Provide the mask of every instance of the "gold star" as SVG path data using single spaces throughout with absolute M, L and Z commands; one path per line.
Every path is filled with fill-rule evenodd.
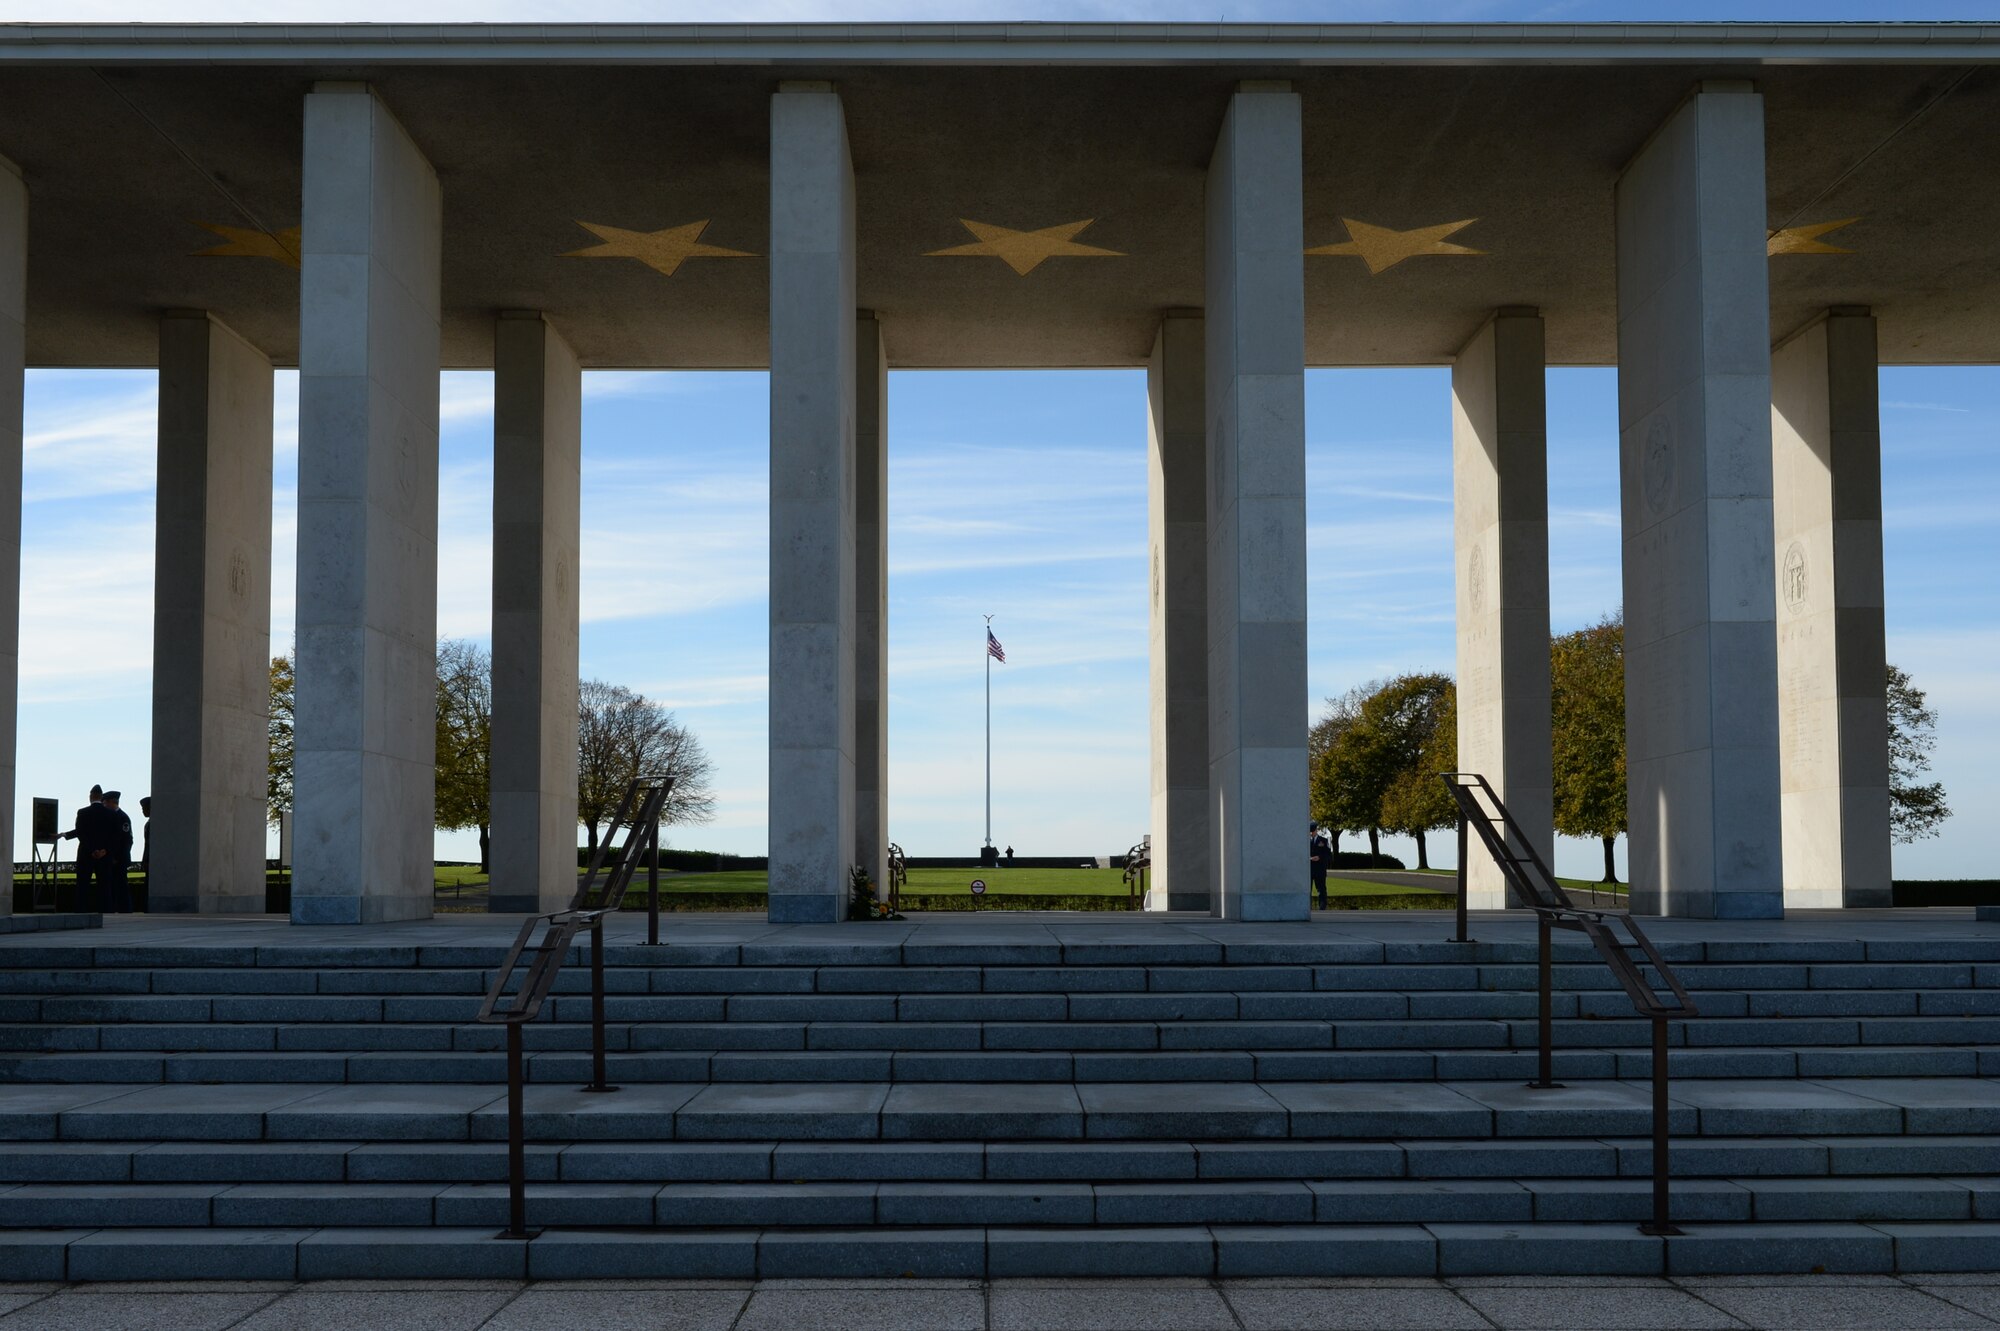
M 1783 228 L 1770 232 L 1767 241 L 1767 256 L 1793 254 L 1847 254 L 1853 251 L 1824 243 L 1819 237 L 1855 222 L 1860 218 L 1849 218 L 1840 220 Z
M 1476 222 L 1476 218 L 1405 231 L 1399 231 L 1343 218 L 1350 240 L 1308 249 L 1307 255 L 1353 256 L 1362 258 L 1371 275 L 1376 275 L 1410 258 L 1428 255 L 1480 255 L 1482 251 L 1447 242 L 1445 238 Z
M 197 257 L 258 257 L 276 260 L 294 269 L 300 268 L 301 228 L 296 226 L 275 232 L 198 222 L 193 224 L 224 238 L 225 243 L 195 252 Z
M 988 256 L 1000 258 L 1019 275 L 1025 276 L 1050 257 L 1124 257 L 1121 252 L 1077 243 L 1072 239 L 1096 220 L 1087 219 L 1034 230 L 1023 231 L 961 218 L 961 225 L 978 238 L 977 242 L 929 252 L 927 257 L 955 257 Z
M 698 238 L 709 224 L 708 219 L 650 232 L 628 230 L 578 220 L 577 224 L 600 238 L 602 244 L 565 253 L 562 257 L 634 258 L 663 275 L 672 276 L 686 259 L 696 257 L 759 257 L 751 253 L 699 243 Z

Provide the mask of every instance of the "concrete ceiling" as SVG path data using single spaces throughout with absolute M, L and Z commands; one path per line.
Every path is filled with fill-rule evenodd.
M 1287 53 L 1179 39 L 1175 57 L 1124 62 L 1103 30 L 1079 46 L 929 65 L 916 37 L 789 48 L 786 61 L 705 50 L 706 59 L 537 64 L 535 46 L 497 48 L 476 29 L 442 29 L 408 49 L 306 42 L 297 51 L 196 48 L 180 29 L 123 29 L 123 47 L 63 45 L 37 29 L 0 30 L 0 151 L 20 164 L 31 188 L 29 360 L 36 365 L 151 365 L 159 310 L 206 307 L 284 363 L 297 355 L 297 271 L 271 258 L 196 256 L 219 241 L 200 222 L 275 231 L 297 226 L 302 95 L 317 78 L 368 80 L 436 165 L 445 194 L 445 360 L 454 367 L 489 364 L 493 314 L 504 308 L 545 309 L 591 367 L 759 367 L 765 359 L 766 264 L 759 258 L 690 258 L 670 277 L 630 260 L 561 257 L 599 242 L 580 221 L 644 232 L 706 220 L 703 243 L 761 255 L 766 246 L 768 98 L 780 78 L 832 80 L 843 94 L 857 176 L 859 301 L 879 311 L 896 367 L 1132 366 L 1143 363 L 1162 310 L 1200 306 L 1204 170 L 1230 90 L 1242 79 L 1290 79 L 1303 98 L 1307 244 L 1347 241 L 1343 217 L 1399 231 L 1476 218 L 1449 239 L 1483 254 L 1417 256 L 1374 275 L 1359 257 L 1306 257 L 1308 359 L 1323 366 L 1446 362 L 1493 307 L 1529 304 L 1545 311 L 1552 363 L 1614 361 L 1612 189 L 1620 169 L 1698 79 L 1753 78 L 1767 99 L 1768 215 L 1773 228 L 1858 217 L 1824 239 L 1853 253 L 1780 255 L 1770 262 L 1773 333 L 1783 335 L 1829 304 L 1873 306 L 1885 362 L 2000 362 L 2000 153 L 2000 40 L 1965 33 L 1933 64 L 1923 44 L 1845 43 L 1826 64 L 1773 64 L 1770 45 L 1741 56 L 1711 28 L 1596 42 L 1557 63 L 1496 28 L 1388 62 L 1375 50 L 1292 34 Z M 1022 276 L 997 257 L 931 257 L 974 240 L 959 219 L 1027 230 L 1092 219 L 1076 239 L 1121 257 L 1054 257 Z

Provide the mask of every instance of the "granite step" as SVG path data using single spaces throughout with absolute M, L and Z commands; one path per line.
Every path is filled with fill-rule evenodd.
M 1243 964 L 1148 966 L 1073 964 L 702 966 L 638 963 L 605 967 L 606 992 L 738 996 L 794 994 L 1163 993 L 1212 992 L 1531 992 L 1539 985 L 1533 951 L 1508 962 L 1443 959 L 1420 964 L 1259 965 Z M 343 996 L 393 993 L 450 996 L 482 993 L 498 973 L 489 966 L 311 967 L 172 965 L 133 967 L 27 963 L 16 949 L 0 949 L 0 995 L 132 995 Z M 1790 990 L 1828 994 L 1894 990 L 1957 991 L 2000 988 L 2000 955 L 1984 961 L 1674 964 L 1688 988 L 1708 993 Z M 1553 983 L 1562 991 L 1615 992 L 1619 987 L 1593 952 L 1562 960 L 1552 968 Z M 573 957 L 556 980 L 556 993 L 588 993 L 592 984 L 586 957 Z
M 1651 1183 L 1645 1179 L 1330 1179 L 1308 1176 L 1300 1179 L 1097 1182 L 1049 1180 L 848 1180 L 753 1182 L 533 1182 L 526 1191 L 530 1225 L 698 1228 L 868 1226 L 1055 1225 L 1121 1227 L 1230 1224 L 1638 1223 L 1651 1216 Z M 344 1182 L 33 1184 L 0 1187 L 0 1229 L 381 1227 L 506 1225 L 509 1189 L 501 1182 Z M 2000 1175 L 1947 1177 L 1698 1179 L 1683 1181 L 1672 1197 L 1673 1218 L 1692 1223 L 2000 1220 Z
M 606 1000 L 606 1024 L 625 1048 L 782 1047 L 1142 1049 L 1457 1049 L 1533 1047 L 1539 1034 L 1533 995 L 1417 994 L 1190 995 L 940 995 L 612 996 Z M 402 997 L 115 995 L 0 999 L 0 1053 L 68 1049 L 416 1048 L 499 1047 L 500 1031 L 475 1025 L 480 999 L 408 995 Z M 1895 994 L 1909 1010 L 1856 1016 L 1813 1011 L 1802 994 L 1790 1014 L 1760 1015 L 1724 1007 L 1668 1026 L 1673 1046 L 2000 1046 L 2000 1013 L 1949 1010 L 1983 994 L 1939 994 L 1924 1012 L 1926 993 Z M 1634 1016 L 1622 993 L 1597 1004 L 1586 995 L 1565 994 L 1553 1006 L 1558 1046 L 1651 1047 L 1651 1024 Z M 528 1028 L 533 1038 L 558 1042 L 587 1037 L 593 1006 L 586 996 L 558 996 Z
M 1110 1051 L 939 1049 L 690 1049 L 629 1052 L 630 1030 L 607 1053 L 608 1076 L 619 1083 L 700 1082 L 1196 1082 L 1526 1080 L 1538 1075 L 1535 1049 L 1130 1050 Z M 128 1050 L 0 1054 L 0 1083 L 476 1083 L 505 1084 L 505 1056 L 499 1048 L 264 1049 Z M 2000 1046 L 1918 1046 L 1682 1048 L 1669 1051 L 1670 1073 L 1675 1079 L 1873 1077 L 1973 1078 L 2000 1070 Z M 1554 1072 L 1561 1079 L 1630 1079 L 1651 1077 L 1650 1049 L 1565 1047 L 1556 1050 Z M 531 1041 L 524 1068 L 530 1083 L 583 1083 L 593 1075 L 586 1030 L 564 1048 L 534 1048 L 550 1041 Z M 447 1033 L 487 1047 L 489 1027 Z
M 1653 1155 L 1649 1138 L 1570 1137 L 1533 1139 L 1018 1141 L 596 1141 L 530 1145 L 527 1177 L 542 1182 L 651 1184 L 914 1181 L 1135 1182 L 1329 1179 L 1392 1180 L 1649 1179 Z M 502 1141 L 0 1141 L 0 1187 L 18 1184 L 486 1183 L 505 1179 L 506 1147 Z M 1671 1172 L 1686 1179 L 1853 1179 L 2000 1176 L 2000 1136 L 1844 1136 L 1693 1138 L 1673 1143 Z
M 1574 1081 L 1561 1091 L 1537 1091 L 1512 1082 L 1025 1082 L 640 1083 L 612 1095 L 591 1095 L 571 1085 L 534 1084 L 527 1087 L 526 1124 L 531 1139 L 545 1141 L 626 1139 L 731 1140 L 997 1139 L 1374 1138 L 1405 1136 L 1504 1138 L 1645 1134 L 1651 1130 L 1651 1088 L 1641 1080 Z M 445 1141 L 496 1140 L 504 1134 L 504 1092 L 498 1085 L 433 1083 L 108 1083 L 97 1085 L 0 1085 L 0 1140 L 400 1140 Z M 1673 1086 L 1672 1131 L 1688 1136 L 1953 1135 L 2000 1131 L 2000 1085 L 1966 1078 L 1687 1079 Z
M 2000 1268 L 2000 1222 L 1690 1223 L 1678 1237 L 1647 1237 L 1631 1225 L 1558 1222 L 1499 1223 L 1194 1225 L 1137 1227 L 1001 1226 L 655 1230 L 551 1229 L 528 1241 L 499 1238 L 491 1227 L 80 1228 L 0 1232 L 0 1261 L 16 1280 L 87 1281 L 225 1279 L 481 1278 L 485 1279 L 1104 1276 L 1217 1277 L 1291 1276 L 1674 1275 L 1983 1271 Z

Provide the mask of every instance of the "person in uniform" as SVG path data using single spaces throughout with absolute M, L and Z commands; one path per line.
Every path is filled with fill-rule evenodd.
M 62 834 L 62 839 L 77 841 L 74 881 L 66 904 L 59 898 L 59 909 L 93 912 L 101 909 L 100 878 L 106 856 L 104 837 L 106 828 L 102 805 L 104 795 L 101 786 L 93 785 L 90 790 L 89 803 L 76 811 L 73 829 Z
M 1312 883 L 1319 909 L 1328 909 L 1328 894 L 1327 877 L 1333 861 L 1333 851 L 1331 843 L 1317 824 L 1311 824 L 1310 829 L 1309 863 Z
M 140 886 L 135 897 L 135 908 L 142 911 L 149 907 L 150 895 L 150 831 L 151 799 L 150 795 L 141 798 L 140 803 L 142 813 L 141 874 Z
M 132 913 L 132 901 L 128 874 L 134 840 L 131 819 L 119 806 L 120 791 L 105 791 L 100 816 L 105 828 L 105 852 L 99 877 L 102 900 L 101 909 L 106 913 Z

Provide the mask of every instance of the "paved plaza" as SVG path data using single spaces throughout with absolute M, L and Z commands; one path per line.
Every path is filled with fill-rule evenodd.
M 463 1280 L 0 1285 L 0 1331 L 85 1328 L 89 1331 L 270 1331 L 356 1327 L 384 1331 L 708 1331 L 891 1331 L 1409 1331 L 1933 1331 L 2000 1326 L 2000 1274 L 1752 1276 L 1668 1279 L 1520 1277 L 1429 1279 L 849 1280 L 519 1282 Z

